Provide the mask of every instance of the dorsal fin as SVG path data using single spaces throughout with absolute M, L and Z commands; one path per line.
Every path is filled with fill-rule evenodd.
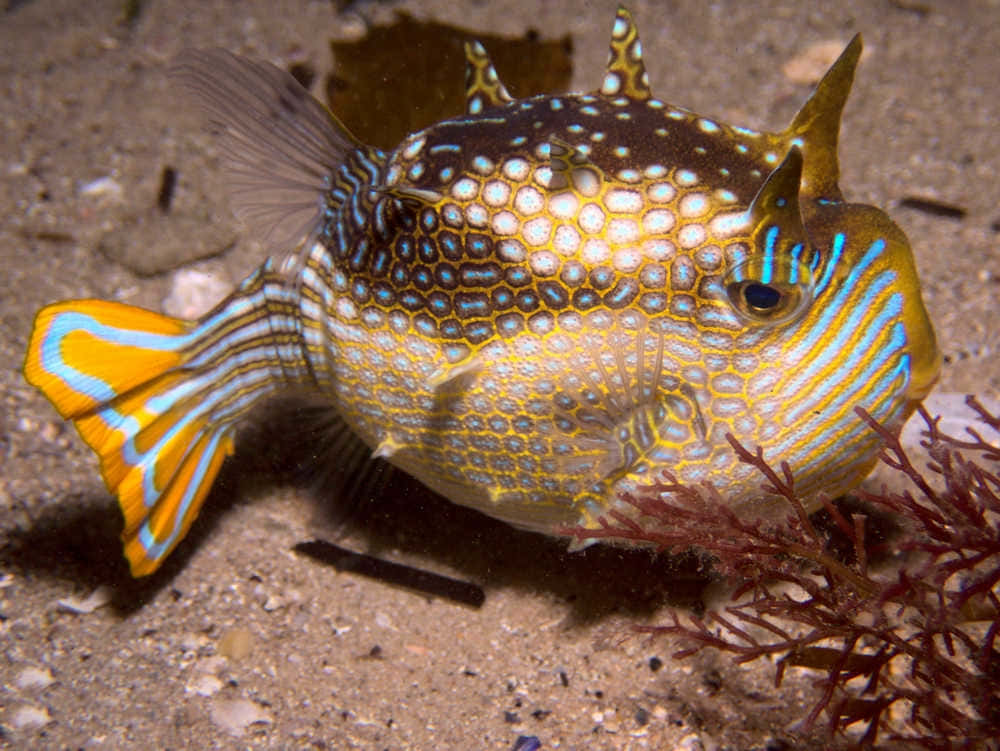
M 799 198 L 803 168 L 803 155 L 798 146 L 792 146 L 782 162 L 770 174 L 752 201 L 748 213 L 756 246 L 766 248 L 767 252 L 777 257 L 791 255 L 794 248 L 799 246 L 799 254 L 807 245 L 807 237 L 802 219 Z
M 853 80 L 856 67 L 862 51 L 861 34 L 856 34 L 838 58 L 820 81 L 814 91 L 783 134 L 788 144 L 800 146 L 803 152 L 804 166 L 802 177 L 802 190 L 811 197 L 838 200 L 842 198 L 838 185 L 839 171 L 837 148 L 841 117 Z
M 472 115 L 480 114 L 485 107 L 502 105 L 514 101 L 499 78 L 493 65 L 484 47 L 477 41 L 469 41 L 464 44 L 466 59 L 466 113 Z
M 221 49 L 188 50 L 181 53 L 170 70 L 172 80 L 188 93 L 197 104 L 222 153 L 234 213 L 246 222 L 253 235 L 270 244 L 272 253 L 279 256 L 293 249 L 323 221 L 322 214 L 331 191 L 331 180 L 337 181 L 341 170 L 357 154 L 366 162 L 382 162 L 382 157 L 359 141 L 290 74 L 266 62 L 240 57 Z
M 607 96 L 623 96 L 642 101 L 652 98 L 647 74 L 642 58 L 642 50 L 636 26 L 629 11 L 620 5 L 615 16 L 610 45 L 610 53 L 604 80 L 600 89 L 600 93 Z
M 567 143 L 556 138 L 549 138 L 549 149 L 551 176 L 548 188 L 553 191 L 571 189 L 585 197 L 593 197 L 600 194 L 604 180 L 604 175 L 600 168 L 593 164 L 582 151 Z

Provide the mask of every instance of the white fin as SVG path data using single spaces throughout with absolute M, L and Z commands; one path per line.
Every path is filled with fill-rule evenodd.
M 428 382 L 432 389 L 436 390 L 440 388 L 444 385 L 462 377 L 479 371 L 483 363 L 480 357 L 476 356 L 467 359 L 454 365 L 447 365 L 437 368 L 429 377 Z
M 321 104 L 288 73 L 268 63 L 240 57 L 221 49 L 193 50 L 183 51 L 170 70 L 171 78 L 190 94 L 206 116 L 208 128 L 219 138 L 219 146 L 225 158 L 234 212 L 259 238 L 285 252 L 295 247 L 318 225 L 332 177 L 350 150 L 365 147 Z
M 381 441 L 372 453 L 372 458 L 388 459 L 400 450 L 406 446 L 401 443 L 389 432 L 385 438 Z
M 577 553 L 597 543 L 599 539 L 595 538 L 587 538 L 583 539 L 574 537 L 575 538 L 571 538 L 567 548 L 567 552 L 572 553 Z

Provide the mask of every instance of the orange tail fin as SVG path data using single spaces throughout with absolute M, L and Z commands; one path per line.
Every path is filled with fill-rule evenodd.
M 106 484 L 118 496 L 125 517 L 124 544 L 133 575 L 152 573 L 190 527 L 226 455 L 232 452 L 235 423 L 253 404 L 285 383 L 316 387 L 303 339 L 299 287 L 269 261 L 243 283 L 234 295 L 197 323 L 189 323 L 120 304 L 88 300 L 61 303 L 42 309 L 36 320 L 25 363 L 25 377 L 48 397 L 64 417 L 74 421 L 82 437 L 97 452 Z M 175 80 L 200 106 L 224 153 L 236 210 L 279 253 L 294 249 L 324 222 L 341 222 L 339 211 L 358 211 L 347 197 L 364 194 L 374 183 L 383 154 L 360 143 L 288 73 L 268 64 L 241 58 L 220 50 L 190 50 L 182 54 L 172 72 Z M 314 327 L 310 351 L 325 357 L 320 330 Z
M 25 378 L 50 399 L 64 418 L 74 421 L 81 436 L 99 455 L 102 475 L 109 489 L 117 495 L 124 515 L 123 543 L 134 576 L 153 573 L 190 528 L 226 456 L 232 453 L 235 420 L 280 383 L 279 374 L 293 372 L 300 363 L 282 361 L 275 346 L 274 322 L 268 319 L 267 306 L 244 295 L 231 298 L 200 322 L 190 323 L 122 304 L 92 300 L 73 301 L 47 306 L 36 317 L 24 367 Z

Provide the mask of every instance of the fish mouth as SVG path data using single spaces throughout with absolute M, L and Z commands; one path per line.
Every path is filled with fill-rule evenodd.
M 939 379 L 943 361 L 943 356 L 937 344 L 935 331 L 922 305 L 919 310 L 922 315 L 910 317 L 903 322 L 912 345 L 910 353 L 911 360 L 910 377 L 904 395 L 915 403 L 923 400 L 931 391 Z
M 935 346 L 933 357 L 929 358 L 926 363 L 916 364 L 911 372 L 911 377 L 905 393 L 907 398 L 915 402 L 920 402 L 931 392 L 939 380 L 942 361 L 942 356 Z

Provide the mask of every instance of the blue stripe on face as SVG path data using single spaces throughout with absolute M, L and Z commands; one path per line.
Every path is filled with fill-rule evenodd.
M 846 240 L 846 236 L 842 233 L 837 233 L 834 237 L 830 258 L 824 270 L 823 275 L 816 286 L 815 295 L 818 296 L 826 287 L 829 283 L 832 276 L 833 272 L 840 260 Z M 815 258 L 819 259 L 819 253 Z
M 791 284 L 797 284 L 798 280 L 800 257 L 804 247 L 803 243 L 798 243 L 791 249 L 790 254 L 792 261 L 790 265 L 790 272 L 788 282 Z
M 818 320 L 811 325 L 810 333 L 788 354 L 794 360 L 799 361 L 818 345 L 819 341 L 830 329 L 834 318 L 839 314 L 855 291 L 859 280 L 885 249 L 885 241 L 880 239 L 872 244 L 857 265 L 853 267 L 843 285 L 832 300 L 825 302 L 823 312 Z M 840 329 L 837 339 L 842 341 L 845 335 L 850 335 L 856 328 L 858 322 L 873 299 L 885 289 L 895 278 L 895 272 L 887 271 L 882 274 L 865 290 L 864 295 L 850 315 L 849 320 Z M 817 296 L 829 282 L 832 271 L 843 245 L 834 243 L 834 254 L 817 289 Z M 810 361 L 820 364 L 823 362 L 822 358 L 814 358 Z
M 801 346 L 792 353 L 792 357 L 804 358 L 809 354 L 808 360 L 810 364 L 791 381 L 791 386 L 797 391 L 818 378 L 819 372 L 829 365 L 834 358 L 843 358 L 843 364 L 838 372 L 844 369 L 850 370 L 856 367 L 860 358 L 868 354 L 867 349 L 870 344 L 870 338 L 879 332 L 881 327 L 900 314 L 902 307 L 901 297 L 894 295 L 887 302 L 884 309 L 876 320 L 865 332 L 864 345 L 849 345 L 851 339 L 858 335 L 860 326 L 869 310 L 870 301 L 866 306 L 858 305 L 850 314 L 833 339 L 820 352 L 814 352 L 812 347 L 807 349 Z M 873 282 L 868 292 L 874 297 L 882 293 L 893 284 L 895 273 L 887 271 L 879 275 Z M 822 320 L 816 325 L 821 333 L 829 330 L 831 320 Z M 834 381 L 829 384 L 831 388 L 843 385 Z M 818 342 L 819 336 L 812 337 Z
M 908 367 L 909 359 L 899 355 L 906 344 L 905 330 L 901 322 L 897 321 L 891 328 L 889 339 L 883 346 L 857 380 L 858 385 L 868 384 L 864 394 L 874 394 L 881 398 L 885 396 L 893 397 L 892 386 L 901 374 L 908 381 L 909 373 Z M 846 408 L 853 396 L 848 392 L 842 392 L 830 405 L 835 409 Z M 887 367 L 895 357 L 899 362 L 875 380 L 877 373 Z
M 842 397 L 824 406 L 828 410 L 855 392 L 849 389 L 845 391 L 845 384 L 850 387 L 849 376 L 865 359 L 870 360 L 870 366 L 853 381 L 858 387 L 870 392 L 869 378 L 905 345 L 905 337 L 898 319 L 902 312 L 902 294 L 893 293 L 877 316 L 866 328 L 861 341 L 848 346 L 848 340 L 857 335 L 857 329 L 861 322 L 861 316 L 843 327 L 824 352 L 834 356 L 846 354 L 839 367 L 816 388 L 811 389 L 809 400 L 788 414 L 788 419 L 793 422 L 835 391 L 842 391 Z M 820 357 L 788 384 L 791 393 L 797 393 L 807 385 L 818 381 L 818 372 L 830 361 L 830 357 Z M 879 279 L 883 290 L 890 285 L 895 275 L 891 272 L 884 272 Z M 877 338 L 881 337 L 892 324 L 891 339 L 881 347 L 875 348 Z
M 774 253 L 779 232 L 778 226 L 773 226 L 768 229 L 765 239 L 765 245 L 760 280 L 761 284 L 770 284 L 773 278 L 774 264 Z
M 909 355 L 902 355 L 897 365 L 883 375 L 878 382 L 878 387 L 871 393 L 877 393 L 879 397 L 864 407 L 872 417 L 883 424 L 899 418 L 906 405 L 905 401 L 892 398 L 895 392 L 890 388 L 901 376 L 904 380 L 903 389 L 909 376 L 910 360 Z M 849 446 L 862 441 L 871 430 L 867 423 L 859 419 L 853 422 L 853 427 L 837 436 L 838 453 L 843 456 L 859 454 L 856 464 L 863 460 L 864 453 L 850 450 Z M 828 452 L 822 456 L 817 457 L 802 465 L 803 473 L 811 472 L 819 469 L 831 459 Z
M 825 412 L 840 412 L 859 398 L 859 390 L 866 397 L 864 406 L 875 418 L 880 420 L 890 411 L 898 412 L 904 405 L 904 401 L 895 398 L 905 387 L 909 377 L 910 358 L 907 354 L 898 354 L 905 345 L 905 332 L 900 321 L 892 326 L 889 342 L 884 347 L 884 354 L 874 359 L 855 381 L 855 389 L 843 391 L 832 401 L 822 406 Z M 848 453 L 845 447 L 848 441 L 857 439 L 870 429 L 865 423 L 858 421 L 850 430 L 834 435 L 825 432 L 815 435 L 813 444 L 836 439 L 840 455 Z M 813 471 L 829 460 L 829 451 L 801 465 L 804 471 Z M 898 363 L 886 369 L 893 355 L 898 356 Z M 813 409 L 818 401 L 818 397 L 806 406 Z M 788 451 L 785 445 L 775 448 L 779 452 Z M 901 377 L 904 381 L 896 388 L 892 388 Z M 885 371 L 876 380 L 876 374 L 881 370 Z M 837 380 L 831 377 L 830 382 L 837 385 Z M 807 454 L 809 449 L 804 449 L 800 454 Z

